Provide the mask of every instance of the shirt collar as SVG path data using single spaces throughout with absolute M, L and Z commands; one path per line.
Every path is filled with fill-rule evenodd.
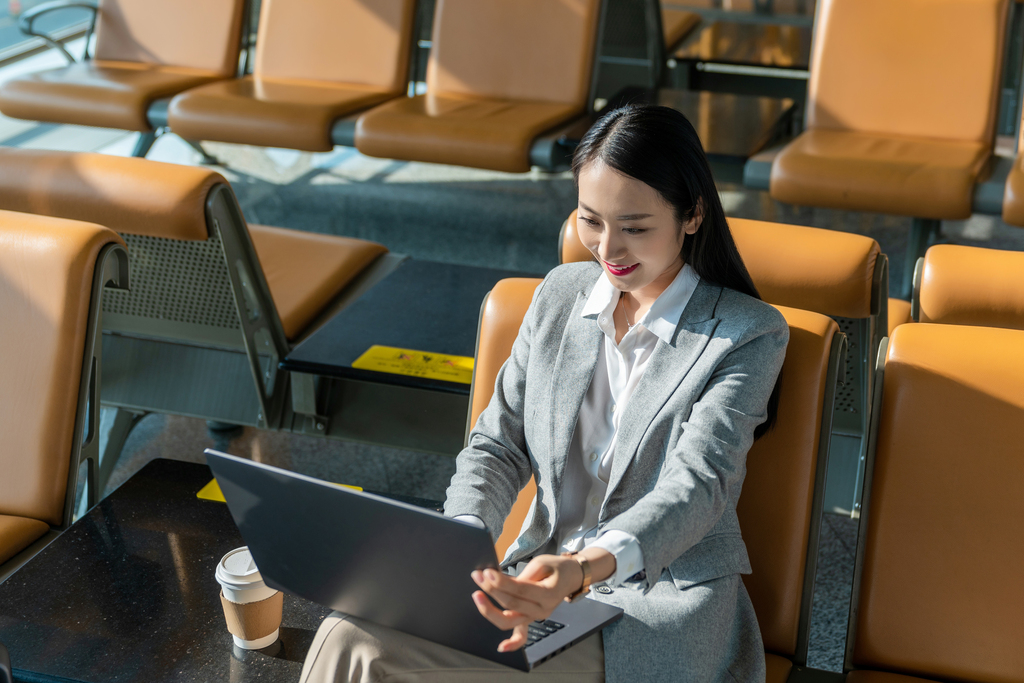
M 663 291 L 638 323 L 654 334 L 665 343 L 670 343 L 683 312 L 693 293 L 700 278 L 687 263 L 682 268 L 669 286 Z M 599 317 L 603 315 L 610 319 L 617 304 L 621 293 L 610 281 L 602 268 L 602 274 L 595 283 L 582 310 L 582 317 Z

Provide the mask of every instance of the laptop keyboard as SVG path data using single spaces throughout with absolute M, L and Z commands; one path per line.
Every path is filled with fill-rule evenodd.
M 528 632 L 527 647 L 532 645 L 563 628 L 564 624 L 559 623 L 549 619 L 542 621 L 535 621 L 530 624 L 528 628 Z

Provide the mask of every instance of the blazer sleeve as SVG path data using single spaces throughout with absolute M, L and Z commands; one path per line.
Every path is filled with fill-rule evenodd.
M 481 413 L 469 436 L 468 443 L 456 458 L 456 471 L 446 492 L 445 516 L 474 515 L 483 521 L 494 539 L 500 536 L 504 523 L 521 489 L 525 487 L 534 472 L 527 449 L 524 426 L 524 410 L 528 364 L 538 320 L 538 301 L 547 282 L 547 278 L 537 287 L 508 359 L 499 370 L 491 400 Z
M 745 474 L 747 453 L 753 442 L 753 430 L 766 419 L 767 402 L 783 364 L 789 333 L 785 319 L 773 309 L 775 316 L 755 318 L 715 369 L 682 428 L 679 438 L 669 443 L 663 468 L 653 488 L 629 508 L 607 521 L 602 528 L 622 530 L 637 537 L 643 554 L 646 575 L 644 591 L 650 590 L 673 561 L 702 540 L 716 525 L 729 505 L 735 503 Z

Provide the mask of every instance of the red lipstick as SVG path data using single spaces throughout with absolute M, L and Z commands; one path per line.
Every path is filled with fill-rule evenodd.
M 639 265 L 639 263 L 624 267 L 616 266 L 604 261 L 604 264 L 608 270 L 612 275 L 621 277 L 627 275 L 635 270 Z

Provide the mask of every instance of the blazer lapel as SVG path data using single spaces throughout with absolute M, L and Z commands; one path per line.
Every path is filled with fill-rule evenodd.
M 682 314 L 671 345 L 660 340 L 626 407 L 618 434 L 606 496 L 606 501 L 614 491 L 634 458 L 641 440 L 654 419 L 704 351 L 719 321 L 712 316 L 721 292 L 721 287 L 709 284 L 702 279 L 698 284 Z
M 550 439 L 551 478 L 555 501 L 560 499 L 562 478 L 567 462 L 567 455 L 582 403 L 588 390 L 595 371 L 603 334 L 594 320 L 582 317 L 581 312 L 587 300 L 587 294 L 580 292 L 565 327 L 551 377 L 550 404 L 552 413 Z

